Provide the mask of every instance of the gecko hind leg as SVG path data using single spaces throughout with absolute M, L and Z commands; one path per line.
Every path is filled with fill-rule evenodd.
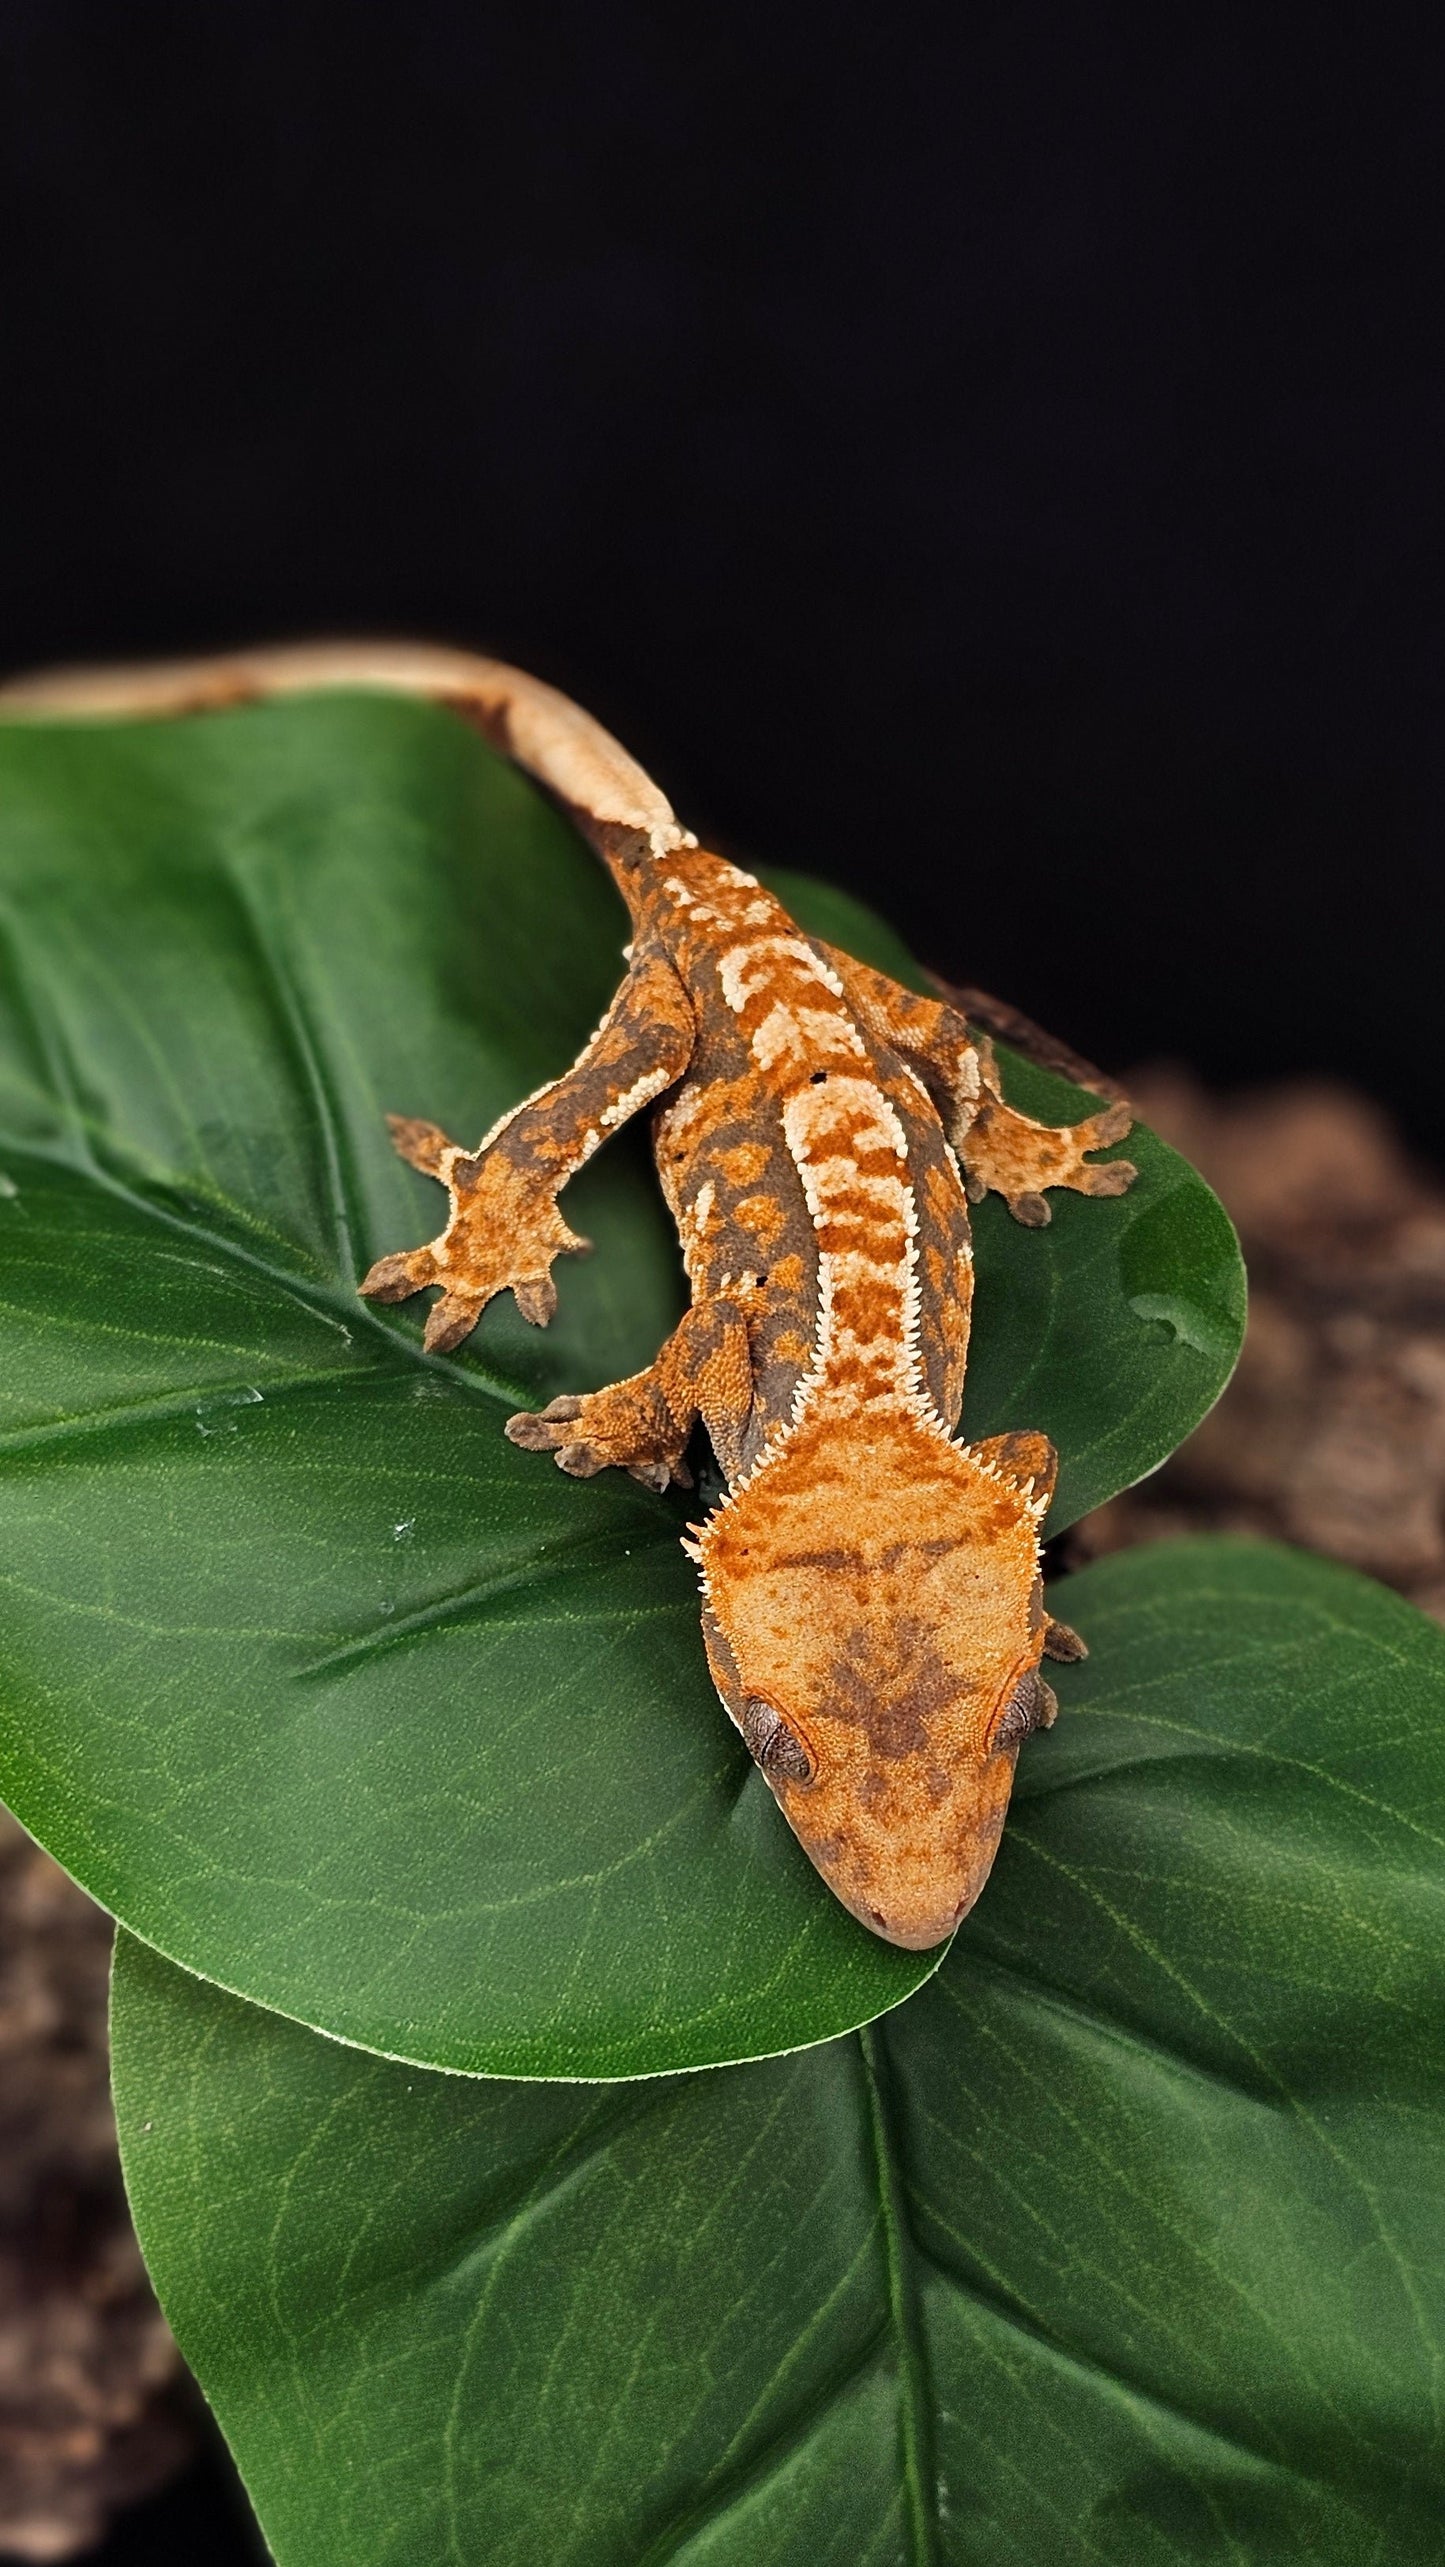
M 1003 1195 L 1014 1217 L 1027 1227 L 1045 1227 L 1052 1215 L 1044 1190 L 1056 1186 L 1095 1197 L 1122 1195 L 1138 1173 L 1129 1161 L 1088 1165 L 1088 1154 L 1123 1139 L 1134 1121 L 1128 1104 L 1119 1100 L 1071 1127 L 1042 1125 L 1006 1104 L 1001 1095 L 992 1042 L 949 1003 L 910 992 L 881 973 L 830 947 L 824 951 L 866 1030 L 896 1049 L 918 1072 L 934 1098 L 950 1142 L 960 1159 L 970 1200 L 977 1202 L 991 1189 Z
M 560 1397 L 539 1413 L 521 1413 L 506 1421 L 507 1438 L 525 1449 L 552 1452 L 560 1469 L 575 1477 L 592 1477 L 606 1467 L 621 1467 L 645 1485 L 662 1491 L 672 1482 L 687 1488 L 693 1483 L 682 1455 L 699 1415 L 725 1452 L 745 1425 L 752 1398 L 750 1347 L 746 1318 L 737 1303 L 713 1299 L 690 1308 L 649 1367 L 624 1381 L 588 1394 Z
M 1088 1154 L 1117 1142 L 1133 1127 L 1129 1105 L 1117 1102 L 1072 1126 L 1044 1126 L 1011 1107 L 991 1092 L 958 1143 L 969 1199 L 977 1203 L 990 1190 L 1001 1193 L 1014 1217 L 1026 1227 L 1043 1227 L 1052 1219 L 1044 1189 L 1059 1187 L 1091 1197 L 1113 1197 L 1128 1191 L 1138 1172 L 1128 1160 L 1089 1164 Z

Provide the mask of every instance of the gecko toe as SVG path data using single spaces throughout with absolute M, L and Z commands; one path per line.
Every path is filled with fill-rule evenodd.
M 403 1159 L 423 1173 L 440 1178 L 444 1177 L 444 1160 L 455 1154 L 456 1146 L 438 1126 L 423 1119 L 389 1114 L 386 1119 L 394 1148 Z
M 1087 1182 L 1084 1190 L 1094 1197 L 1112 1197 L 1122 1195 L 1134 1182 L 1138 1174 L 1137 1167 L 1126 1161 L 1114 1161 L 1098 1166 L 1090 1167 L 1084 1172 Z
M 555 1435 L 545 1416 L 528 1412 L 520 1412 L 505 1420 L 503 1433 L 515 1446 L 532 1451 L 546 1451 L 554 1449 Z
M 556 1465 L 569 1476 L 584 1478 L 595 1476 L 606 1466 L 606 1459 L 592 1446 L 581 1441 L 562 1446 L 555 1454 Z
M 516 1280 L 512 1287 L 517 1307 L 524 1319 L 534 1326 L 545 1327 L 554 1315 L 557 1307 L 557 1292 L 550 1273 Z
M 430 1248 L 424 1247 L 413 1251 L 389 1254 L 375 1261 L 357 1288 L 363 1297 L 386 1303 L 394 1303 L 407 1299 L 436 1280 L 436 1260 Z
M 435 1353 L 446 1353 L 454 1350 L 474 1328 L 484 1306 L 483 1299 L 448 1291 L 428 1314 L 423 1340 L 424 1351 Z
M 1123 1139 L 1133 1127 L 1134 1117 L 1130 1105 L 1120 1100 L 1097 1116 L 1090 1119 L 1086 1127 L 1089 1138 L 1082 1145 L 1091 1149 L 1103 1148 Z
M 1077 1663 L 1089 1655 L 1086 1644 L 1080 1635 L 1068 1625 L 1051 1617 L 1046 1624 L 1043 1647 L 1045 1656 L 1059 1663 Z
M 1048 1226 L 1052 1218 L 1051 1207 L 1041 1193 L 1030 1191 L 1008 1196 L 1009 1213 L 1023 1226 L 1036 1229 Z

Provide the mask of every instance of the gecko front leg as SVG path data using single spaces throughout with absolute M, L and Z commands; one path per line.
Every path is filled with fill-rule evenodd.
M 446 1184 L 452 1200 L 446 1230 L 424 1247 L 379 1258 L 360 1285 L 362 1294 L 385 1303 L 403 1300 L 432 1284 L 442 1286 L 442 1297 L 428 1314 L 424 1342 L 428 1351 L 450 1351 L 470 1332 L 490 1298 L 510 1287 L 525 1318 L 544 1326 L 556 1308 L 556 1292 L 550 1269 L 555 1256 L 587 1247 L 560 1216 L 556 1198 L 564 1185 L 618 1127 L 682 1075 L 691 1056 L 696 1027 L 687 994 L 666 956 L 657 950 L 639 954 L 602 1024 L 570 1070 L 505 1115 L 471 1153 L 452 1142 L 436 1126 L 412 1118 L 390 1117 L 394 1145 L 410 1163 Z
M 623 1467 L 645 1484 L 662 1491 L 672 1481 L 687 1487 L 692 1481 L 682 1457 L 694 1424 L 701 1416 L 721 1460 L 735 1453 L 752 1404 L 752 1371 L 747 1318 L 738 1303 L 722 1298 L 693 1304 L 647 1370 L 594 1393 L 557 1398 L 541 1413 L 520 1413 L 505 1424 L 508 1439 L 528 1449 L 554 1452 L 559 1467 L 573 1476 L 589 1477 L 609 1466 Z
M 1004 1101 L 990 1039 L 974 1032 L 956 1008 L 906 990 L 885 975 L 832 949 L 825 950 L 866 1030 L 887 1043 L 915 1068 L 939 1107 L 949 1141 L 961 1161 L 969 1199 L 977 1202 L 990 1190 L 1001 1193 L 1014 1217 L 1027 1227 L 1043 1227 L 1052 1217 L 1044 1189 L 1059 1187 L 1093 1197 L 1117 1196 L 1128 1189 L 1138 1172 L 1127 1160 L 1091 1165 L 1089 1155 L 1124 1138 L 1134 1121 L 1129 1106 L 1119 1101 L 1069 1127 L 1041 1124 Z

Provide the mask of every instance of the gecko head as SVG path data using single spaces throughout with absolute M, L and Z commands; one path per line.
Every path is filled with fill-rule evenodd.
M 842 1902 L 871 1931 L 906 1948 L 927 1949 L 948 1936 L 982 1891 L 1001 1835 L 1020 1745 L 1032 1729 L 1052 1723 L 1055 1697 L 1038 1672 L 1046 1628 L 1038 1560 L 1038 1524 L 1052 1491 L 1057 1459 L 1045 1436 L 1019 1433 L 965 1448 L 908 1415 L 867 1420 L 867 1431 L 842 1440 L 835 1421 L 813 1456 L 793 1437 L 702 1528 L 703 1630 L 717 1691 L 810 1859 Z

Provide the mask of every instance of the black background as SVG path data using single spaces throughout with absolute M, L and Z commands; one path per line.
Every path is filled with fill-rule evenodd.
M 412 631 L 496 648 L 573 689 L 653 765 L 689 819 L 734 849 L 831 872 L 879 899 L 938 968 L 999 989 L 1098 1059 L 1183 1054 L 1223 1081 L 1354 1058 L 1431 1148 L 1445 1137 L 1445 1067 L 1436 1038 L 1444 429 L 1439 188 L 1445 25 L 1437 11 L 1010 5 L 767 11 L 671 5 L 155 6 L 145 0 L 6 0 L 0 19 L 3 138 L 0 659 L 10 665 L 338 629 Z
M 409 631 L 497 649 L 573 690 L 653 766 L 689 820 L 733 850 L 831 872 L 888 908 L 927 960 L 1012 998 L 1098 1060 L 1182 1055 L 1225 1084 L 1287 1069 L 1350 1068 L 1445 1158 L 1445 1055 L 1439 1037 L 1445 427 L 1440 187 L 1445 21 L 1433 8 L 944 6 L 450 5 L 4 0 L 0 12 L 0 663 L 185 650 L 334 629 Z

